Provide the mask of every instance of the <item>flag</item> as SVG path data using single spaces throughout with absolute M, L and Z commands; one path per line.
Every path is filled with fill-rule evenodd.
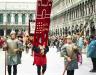
M 36 24 L 34 36 L 34 43 L 32 43 L 36 46 L 41 45 L 43 45 L 44 42 L 46 46 L 48 43 L 48 37 L 50 22 L 50 17 L 52 4 L 52 0 L 37 0 L 37 7 L 36 20 Z

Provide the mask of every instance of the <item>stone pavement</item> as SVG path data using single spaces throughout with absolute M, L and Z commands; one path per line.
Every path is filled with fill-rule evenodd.
M 46 73 L 44 74 L 47 75 L 62 75 L 63 68 L 64 64 L 63 66 L 64 62 L 62 61 L 64 61 L 62 57 L 60 57 L 60 53 L 58 52 L 57 52 L 56 48 L 50 48 L 50 50 L 48 54 L 47 55 L 47 60 L 48 64 Z M 23 52 L 22 60 L 22 64 L 18 65 L 18 74 L 16 75 L 37 75 L 36 70 L 36 66 L 31 65 L 33 64 L 33 57 L 31 55 L 31 50 L 28 54 L 25 52 Z M 75 75 L 96 75 L 96 73 L 90 73 L 89 70 L 92 69 L 92 65 L 90 64 L 92 64 L 90 58 L 87 58 L 85 53 L 84 55 L 83 53 L 83 64 L 81 65 L 79 65 L 79 69 L 75 71 Z M 4 63 L 5 59 L 4 61 L 5 56 L 4 58 L 4 52 L 0 50 L 0 75 L 5 75 L 4 72 L 4 65 L 5 67 Z

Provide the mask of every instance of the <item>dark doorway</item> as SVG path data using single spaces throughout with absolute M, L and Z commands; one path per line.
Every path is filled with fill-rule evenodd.
M 4 30 L 2 29 L 0 29 L 0 36 L 3 36 L 4 34 Z
M 90 25 L 91 35 L 95 35 L 95 27 L 94 22 L 91 22 Z

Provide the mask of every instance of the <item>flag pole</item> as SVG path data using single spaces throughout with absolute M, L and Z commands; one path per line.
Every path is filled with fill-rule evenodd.
M 7 50 L 5 47 L 5 75 L 6 75 L 6 70 L 7 62 L 6 64 L 7 60 L 6 61 L 7 58 L 6 52 Z M 6 24 L 5 29 L 6 30 L 5 35 L 7 41 L 7 22 L 4 24 Z M 5 9 L 6 11 L 7 8 L 7 2 L 6 0 Z M 6 40 L 5 43 L 6 45 Z
M 5 48 L 5 75 L 6 75 L 6 71 L 7 61 L 7 57 L 6 52 L 7 54 L 7 48 Z M 7 31 L 7 21 L 6 23 L 6 33 Z M 7 41 L 7 32 L 5 36 L 6 38 Z M 6 40 L 5 43 L 6 45 Z
M 6 75 L 6 50 L 5 52 L 5 75 Z

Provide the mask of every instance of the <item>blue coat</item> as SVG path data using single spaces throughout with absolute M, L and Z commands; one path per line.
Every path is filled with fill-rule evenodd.
M 88 57 L 95 58 L 96 58 L 96 40 L 92 40 L 88 46 L 87 53 Z

